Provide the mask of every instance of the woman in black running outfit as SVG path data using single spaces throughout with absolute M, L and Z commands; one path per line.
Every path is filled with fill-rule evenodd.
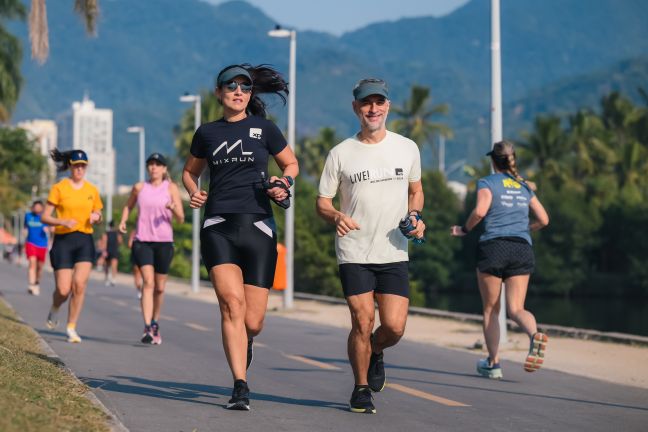
M 272 68 L 262 65 L 254 67 L 248 64 L 226 66 L 217 76 L 215 93 L 224 110 L 224 116 L 219 120 L 202 125 L 195 133 L 183 173 L 183 181 L 189 195 L 191 208 L 205 207 L 204 219 L 201 232 L 201 254 L 219 301 L 223 344 L 234 381 L 232 396 L 227 405 L 228 409 L 249 410 L 249 391 L 246 380 L 246 371 L 252 359 L 252 338 L 259 334 L 262 328 L 267 304 L 269 289 L 272 285 L 277 257 L 275 225 L 269 199 L 281 201 L 288 197 L 288 190 L 299 171 L 297 159 L 276 125 L 265 118 L 265 105 L 259 94 L 276 94 L 285 102 L 288 91 L 286 81 Z M 272 156 L 283 173 L 282 178 L 272 177 L 270 183 L 278 182 L 283 186 L 264 189 L 262 177 L 267 170 L 269 156 Z M 198 188 L 197 180 L 207 164 L 210 170 L 209 194 Z
M 477 277 L 483 304 L 483 329 L 489 356 L 478 361 L 476 369 L 480 375 L 494 379 L 503 378 L 498 349 L 500 333 L 498 320 L 502 282 L 506 285 L 506 303 L 509 315 L 530 337 L 530 348 L 524 363 L 524 369 L 528 372 L 537 371 L 542 365 L 548 337 L 538 331 L 535 318 L 524 306 L 530 275 L 534 269 L 535 261 L 529 232 L 541 229 L 549 223 L 549 217 L 530 184 L 517 173 L 514 145 L 508 141 L 502 141 L 495 144 L 489 153 L 495 173 L 480 179 L 477 185 L 477 200 L 475 208 L 463 226 L 451 226 L 451 235 L 460 237 L 465 235 L 484 219 L 484 233 L 480 236 L 477 254 Z M 535 215 L 535 221 L 529 222 L 529 210 Z

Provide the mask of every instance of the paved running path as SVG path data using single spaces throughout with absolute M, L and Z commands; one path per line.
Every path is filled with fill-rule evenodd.
M 648 422 L 648 391 L 545 370 L 532 374 L 525 373 L 519 364 L 503 362 L 505 379 L 498 382 L 475 376 L 476 355 L 406 341 L 385 352 L 389 387 L 374 397 L 378 415 L 363 415 L 347 412 L 347 403 L 354 383 L 346 357 L 346 330 L 316 325 L 271 315 L 267 317 L 265 330 L 257 340 L 254 360 L 248 379 L 252 393 L 252 412 L 231 412 L 223 408 L 230 396 L 232 383 L 220 342 L 219 313 L 216 305 L 170 296 L 166 297 L 165 318 L 160 322 L 164 343 L 160 346 L 145 346 L 138 342 L 143 327 L 134 288 L 125 286 L 108 287 L 91 280 L 78 330 L 84 341 L 80 344 L 67 344 L 64 332 L 66 310 L 61 310 L 62 325 L 56 331 L 49 331 L 44 324 L 53 289 L 53 275 L 44 272 L 41 297 L 31 297 L 26 292 L 25 269 L 0 262 L 0 294 L 13 306 L 26 322 L 37 330 L 63 360 L 131 431 L 341 431 L 360 430 L 383 431 L 561 431 L 572 430 L 605 431 L 644 431 Z

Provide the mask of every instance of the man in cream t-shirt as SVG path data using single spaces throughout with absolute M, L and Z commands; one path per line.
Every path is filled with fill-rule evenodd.
M 336 252 L 344 294 L 351 312 L 352 326 L 348 342 L 348 352 L 355 379 L 355 385 L 350 402 L 350 411 L 362 413 L 376 413 L 370 391 L 379 392 L 384 388 L 386 381 L 383 359 L 383 350 L 397 343 L 404 333 L 409 303 L 408 248 L 407 238 L 398 229 L 399 221 L 408 214 L 414 228 L 409 234 L 422 239 L 425 228 L 421 213 L 424 201 L 421 179 L 420 155 L 416 143 L 402 136 L 387 130 L 385 125 L 390 106 L 387 87 L 384 81 L 375 79 L 363 79 L 354 88 L 353 110 L 359 118 L 361 130 L 358 134 L 343 141 L 330 151 L 320 181 L 317 209 L 320 216 L 336 226 Z M 375 300 L 379 307 L 380 325 L 373 334 Z M 340 210 L 335 209 L 332 202 L 339 189 L 341 197 Z

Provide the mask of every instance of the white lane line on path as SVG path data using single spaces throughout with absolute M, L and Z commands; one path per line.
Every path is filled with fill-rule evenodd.
M 315 360 L 307 358 L 302 356 L 286 354 L 283 354 L 284 357 L 304 363 L 313 366 L 328 370 L 340 370 L 340 368 L 336 366 Z
M 211 331 L 211 329 L 209 328 L 196 323 L 189 322 L 185 322 L 184 325 L 195 330 L 204 331 Z
M 392 389 L 396 390 L 409 395 L 432 401 L 443 405 L 455 407 L 469 407 L 470 405 L 448 399 L 428 393 L 412 388 L 398 384 L 392 383 L 388 383 L 387 386 Z
M 109 297 L 103 296 L 98 297 L 102 300 L 104 300 L 112 303 L 119 306 L 125 307 L 129 306 L 128 305 L 125 301 L 111 298 Z
M 254 346 L 257 347 L 266 348 L 269 346 L 263 343 L 258 342 L 254 342 Z
M 178 321 L 177 318 L 176 318 L 172 316 L 162 315 L 161 318 L 161 320 L 169 321 L 174 322 Z

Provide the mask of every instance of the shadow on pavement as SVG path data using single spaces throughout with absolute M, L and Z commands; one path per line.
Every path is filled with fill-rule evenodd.
M 441 370 L 418 367 L 410 366 L 403 366 L 395 364 L 391 364 L 387 361 L 385 364 L 385 369 L 404 370 L 409 371 L 424 372 L 438 374 L 456 376 L 474 377 L 477 375 L 470 373 L 465 373 L 446 371 Z M 303 357 L 325 363 L 338 363 L 348 365 L 350 367 L 348 359 L 330 358 L 306 355 L 302 355 Z M 282 370 L 281 368 L 276 370 Z
M 132 394 L 174 400 L 178 400 L 200 404 L 224 407 L 231 394 L 231 388 L 227 387 L 199 384 L 151 380 L 137 377 L 121 376 L 111 376 L 115 379 L 98 379 L 87 377 L 80 377 L 81 381 L 93 388 L 105 391 Z M 342 403 L 310 399 L 299 399 L 260 393 L 251 391 L 251 400 L 266 401 L 292 405 L 338 409 L 347 409 L 347 405 Z M 220 403 L 215 403 L 199 400 L 204 398 L 213 398 L 218 399 Z

